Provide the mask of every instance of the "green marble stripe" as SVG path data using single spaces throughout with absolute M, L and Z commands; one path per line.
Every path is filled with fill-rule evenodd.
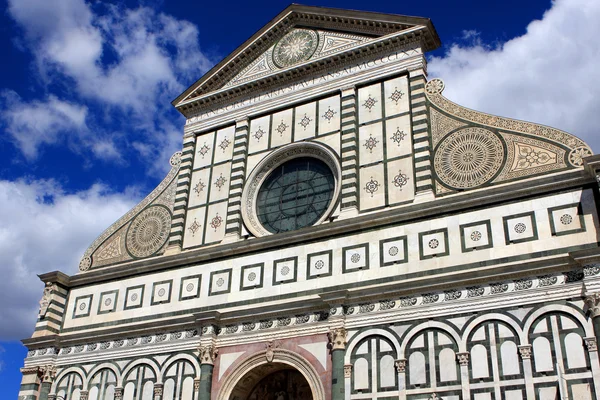
M 416 107 L 426 106 L 426 101 L 418 102 L 414 102 L 414 104 L 411 100 L 411 104 L 412 108 L 418 108 Z
M 429 165 L 427 166 L 426 166 L 415 168 L 414 172 L 416 173 L 426 171 L 431 171 L 431 166 Z
M 429 181 L 431 179 L 431 175 L 426 175 L 422 176 L 416 177 L 416 182 L 427 181 Z
M 241 150 L 243 151 L 235 151 L 233 154 L 234 157 L 238 155 L 244 155 L 246 154 L 246 150 Z
M 423 136 L 425 137 L 417 138 L 413 139 L 413 144 L 415 144 L 423 142 L 429 142 L 429 137 L 427 136 Z
M 427 133 L 428 131 L 428 129 L 426 128 L 419 128 L 421 129 L 416 129 L 413 131 L 413 135 L 417 135 L 423 133 Z
M 356 121 L 346 121 L 341 124 L 342 129 L 342 131 L 344 127 L 350 126 L 354 126 L 356 125 Z
M 358 206 L 357 205 L 357 201 L 353 201 L 349 202 L 342 202 L 341 204 L 341 208 L 352 207 Z
M 417 191 L 432 190 L 433 190 L 433 186 L 430 184 L 428 185 L 421 186 L 417 185 Z
M 42 326 L 40 326 L 35 328 L 34 331 L 49 331 L 53 333 L 57 333 L 57 335 L 60 331 L 59 330 L 46 325 Z
M 184 210 L 188 207 L 185 205 L 179 205 L 181 206 L 176 206 L 174 207 L 174 211 L 180 210 Z
M 431 160 L 430 156 L 422 156 L 424 157 L 419 157 L 414 159 L 415 164 L 420 162 L 427 161 L 431 161 Z
M 427 111 L 425 110 L 421 111 L 415 112 L 412 113 L 413 120 L 414 119 L 419 116 L 425 116 L 427 115 Z

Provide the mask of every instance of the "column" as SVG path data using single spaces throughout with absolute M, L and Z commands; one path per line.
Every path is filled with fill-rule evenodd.
M 336 328 L 329 331 L 329 339 L 331 343 L 332 367 L 332 400 L 344 400 L 345 396 L 345 383 L 344 378 L 345 374 L 344 361 L 347 332 L 345 328 Z
M 399 359 L 395 361 L 395 367 L 397 372 L 399 395 L 399 400 L 406 400 L 406 365 L 407 359 Z
M 461 352 L 457 354 L 457 359 L 460 365 L 461 376 L 462 396 L 463 399 L 470 399 L 469 370 L 469 358 L 470 352 Z
M 233 242 L 239 240 L 241 236 L 242 221 L 241 208 L 242 193 L 246 176 L 246 160 L 248 144 L 249 130 L 249 121 L 247 117 L 236 122 L 232 164 L 229 194 L 229 199 L 227 211 L 226 228 L 225 236 L 223 243 Z
M 341 96 L 341 158 L 342 166 L 341 199 L 341 208 L 340 219 L 352 217 L 358 215 L 358 132 L 357 121 L 356 98 L 356 88 L 353 86 L 349 88 L 343 88 Z
M 595 397 L 600 400 L 600 366 L 598 354 L 598 350 L 597 341 L 596 337 L 587 337 L 583 338 L 587 348 L 593 377 L 595 392 Z
M 413 149 L 415 161 L 416 193 L 416 201 L 423 201 L 433 199 L 432 162 L 432 153 L 428 130 L 429 126 L 426 105 L 425 87 L 427 80 L 425 68 L 426 67 L 422 66 L 409 71 L 410 98 L 411 110 L 411 118 L 413 138 Z
M 525 381 L 527 398 L 535 399 L 535 392 L 533 382 L 533 376 L 531 360 L 532 345 L 519 345 L 518 347 L 520 356 L 521 356 L 523 367 Z
M 198 390 L 198 400 L 210 400 L 211 396 L 213 370 L 215 361 L 218 354 L 215 344 L 209 344 L 205 345 L 201 344 L 198 349 L 199 353 L 200 365 L 201 371 Z
M 154 400 L 162 400 L 163 392 L 163 384 L 159 383 L 155 383 L 154 386 Z
M 48 400 L 52 384 L 53 381 L 56 375 L 56 366 L 48 365 L 40 368 L 41 382 L 40 390 L 38 400 Z

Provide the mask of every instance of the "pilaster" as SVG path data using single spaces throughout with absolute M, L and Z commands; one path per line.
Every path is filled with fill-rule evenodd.
M 356 101 L 356 90 L 354 86 L 342 89 L 341 98 L 341 159 L 342 165 L 341 200 L 340 219 L 352 217 L 358 215 L 358 131 Z
M 469 362 L 470 352 L 460 352 L 456 354 L 458 362 L 460 366 L 461 375 L 462 397 L 464 399 L 470 399 L 469 370 Z
M 22 377 L 21 384 L 19 392 L 19 399 L 28 400 L 37 400 L 39 395 L 40 385 L 40 379 L 41 375 L 40 371 L 40 367 L 25 367 L 21 369 Z
M 398 377 L 399 400 L 406 400 L 406 371 L 407 359 L 399 359 L 395 361 L 395 366 Z
M 162 400 L 163 394 L 163 384 L 157 383 L 155 383 L 154 386 L 154 400 Z
M 194 135 L 184 137 L 180 168 L 178 173 L 176 190 L 173 214 L 168 246 L 164 254 L 176 254 L 180 252 L 182 247 L 185 219 L 185 215 L 187 207 L 191 181 L 191 176 L 196 138 Z
M 432 173 L 432 153 L 429 129 L 429 122 L 426 103 L 425 87 L 427 80 L 427 74 L 424 67 L 420 67 L 409 71 L 411 119 L 413 139 L 413 150 L 415 162 L 416 202 L 430 200 L 434 199 Z
M 249 119 L 246 118 L 236 121 L 233 154 L 229 193 L 225 237 L 223 242 L 227 243 L 236 241 L 240 239 L 243 222 L 242 223 L 241 206 L 242 193 L 246 175 L 246 161 L 248 145 L 249 129 Z
M 518 347 L 520 356 L 521 356 L 523 367 L 525 382 L 527 398 L 530 399 L 535 399 L 535 393 L 533 381 L 533 376 L 531 360 L 532 346 L 530 345 L 519 345 Z

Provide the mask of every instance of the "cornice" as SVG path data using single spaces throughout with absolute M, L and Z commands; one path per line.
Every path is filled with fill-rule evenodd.
M 406 223 L 410 221 L 422 220 L 470 209 L 478 209 L 505 202 L 509 202 L 528 197 L 539 197 L 557 191 L 578 188 L 597 183 L 584 169 L 577 169 L 527 181 L 522 181 L 450 195 L 442 198 L 438 198 L 426 203 L 416 203 L 388 210 L 358 216 L 354 218 L 327 223 L 292 232 L 273 235 L 225 244 L 220 244 L 209 247 L 186 251 L 173 255 L 167 255 L 129 262 L 76 275 L 63 279 L 65 286 L 75 287 L 88 285 L 135 276 L 177 267 L 182 267 L 225 258 L 229 258 L 253 252 L 285 247 L 296 244 L 329 238 L 366 229 L 374 229 L 388 225 Z

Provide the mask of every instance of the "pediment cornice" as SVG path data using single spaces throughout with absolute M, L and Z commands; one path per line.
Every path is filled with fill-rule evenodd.
M 426 18 L 306 6 L 302 6 L 293 4 L 286 9 L 207 73 L 171 103 L 186 116 L 192 115 L 209 103 L 222 102 L 247 94 L 258 87 L 262 90 L 265 83 L 277 84 L 281 81 L 287 82 L 294 77 L 312 73 L 322 64 L 323 59 L 313 60 L 279 71 L 275 74 L 232 87 L 222 88 L 233 78 L 293 28 L 308 28 L 364 35 L 375 39 L 364 45 L 378 43 L 375 47 L 400 42 L 418 39 L 423 51 L 430 51 L 440 46 L 440 40 L 430 20 Z M 355 48 L 328 58 L 332 63 L 341 57 L 346 61 L 356 58 Z M 373 50 L 370 46 L 357 46 L 360 54 Z

